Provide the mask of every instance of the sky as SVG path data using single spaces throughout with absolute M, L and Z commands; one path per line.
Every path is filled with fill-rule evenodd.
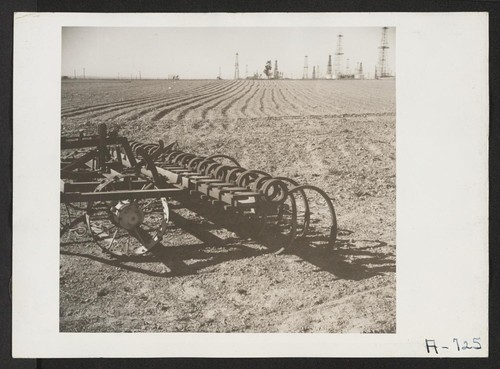
M 142 78 L 167 78 L 171 75 L 178 75 L 182 79 L 212 79 L 218 77 L 220 67 L 222 79 L 230 79 L 234 77 L 235 54 L 239 53 L 239 70 L 240 78 L 245 78 L 247 67 L 249 76 L 257 71 L 263 73 L 266 61 L 271 60 L 274 69 L 274 61 L 278 59 L 278 69 L 288 78 L 302 78 L 304 63 L 304 56 L 308 56 L 309 75 L 311 78 L 313 66 L 319 66 L 320 74 L 324 76 L 330 54 L 333 66 L 338 34 L 343 34 L 344 64 L 348 57 L 351 70 L 355 67 L 357 62 L 362 62 L 365 74 L 373 74 L 378 58 L 382 32 L 382 27 L 319 28 L 309 27 L 294 28 L 286 27 L 230 27 L 213 27 L 207 28 L 195 27 L 175 28 L 171 27 L 155 28 L 138 27 L 134 28 L 104 27 L 62 27 L 62 75 L 73 77 L 75 71 L 78 77 L 83 74 L 84 67 L 86 77 L 118 78 L 136 78 L 140 71 Z M 396 28 L 388 28 L 388 68 L 392 73 L 396 74 L 395 55 Z

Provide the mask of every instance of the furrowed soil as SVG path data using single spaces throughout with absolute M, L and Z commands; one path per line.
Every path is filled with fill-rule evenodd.
M 301 183 L 315 185 L 325 190 L 334 203 L 339 227 L 338 239 L 333 249 L 315 243 L 328 220 L 328 209 L 319 199 L 313 198 L 312 209 L 314 235 L 286 254 L 275 255 L 271 245 L 238 235 L 173 202 L 172 206 L 176 214 L 164 238 L 165 251 L 126 261 L 119 261 L 106 256 L 93 243 L 83 222 L 75 224 L 72 230 L 61 237 L 60 280 L 60 330 L 64 332 L 278 332 L 387 333 L 396 331 L 396 230 L 395 81 L 212 81 L 88 81 L 62 81 L 62 134 L 76 135 L 81 129 L 88 134 L 95 134 L 98 123 L 106 122 L 110 129 L 119 128 L 120 135 L 146 143 L 177 141 L 182 150 L 202 155 L 222 153 L 235 157 L 243 167 L 263 170 L 275 176 L 287 176 Z M 72 209 L 72 217 L 82 213 Z M 62 206 L 62 218 L 67 216 Z

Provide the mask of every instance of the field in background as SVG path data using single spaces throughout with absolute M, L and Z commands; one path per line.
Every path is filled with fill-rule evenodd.
M 135 120 L 161 122 L 170 120 L 260 118 L 306 116 L 324 116 L 352 114 L 374 114 L 395 113 L 394 91 L 394 81 L 341 81 L 313 80 L 307 81 L 285 80 L 238 80 L 220 81 L 204 80 L 182 81 L 101 81 L 63 81 L 62 119 L 94 119 L 115 121 L 120 120 Z
M 395 332 L 395 184 L 395 81 L 329 81 L 323 80 L 231 81 L 99 81 L 62 81 L 62 133 L 73 134 L 81 130 L 94 135 L 98 123 L 106 122 L 110 128 L 119 128 L 121 134 L 143 142 L 178 141 L 182 149 L 199 154 L 224 153 L 235 157 L 243 167 L 263 170 L 277 176 L 282 175 L 323 188 L 334 199 L 340 230 L 336 250 L 330 251 L 306 247 L 289 254 L 277 256 L 250 240 L 245 240 L 188 212 L 182 213 L 192 227 L 201 227 L 215 238 L 197 239 L 184 230 L 173 227 L 166 239 L 173 260 L 184 264 L 183 274 L 178 273 L 161 260 L 123 265 L 107 259 L 92 244 L 88 236 L 74 233 L 61 241 L 60 299 L 61 303 L 60 331 L 126 331 L 289 332 Z M 314 217 L 320 223 L 328 211 L 318 202 L 313 205 Z

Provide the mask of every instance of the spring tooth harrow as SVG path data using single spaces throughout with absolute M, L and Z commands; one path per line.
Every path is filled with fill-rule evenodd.
M 97 135 L 87 136 L 61 137 L 61 205 L 65 207 L 61 223 L 61 236 L 79 222 L 84 220 L 95 243 L 104 251 L 112 256 L 119 257 L 142 254 L 160 244 L 165 235 L 170 218 L 169 200 L 175 200 L 181 203 L 196 201 L 203 208 L 209 208 L 249 230 L 251 235 L 258 236 L 265 231 L 282 235 L 287 240 L 277 252 L 281 252 L 292 246 L 297 239 L 306 237 L 310 228 L 311 217 L 310 204 L 306 192 L 313 191 L 323 198 L 328 208 L 331 220 L 327 244 L 333 246 L 336 240 L 337 228 L 335 209 L 329 196 L 322 189 L 309 185 L 300 185 L 292 179 L 272 176 L 262 171 L 245 169 L 232 157 L 222 154 L 205 157 L 178 150 L 176 141 L 166 147 L 161 139 L 158 144 L 144 144 L 119 136 L 116 131 L 108 133 L 106 124 L 99 124 Z M 300 213 L 298 203 L 299 198 L 301 202 Z

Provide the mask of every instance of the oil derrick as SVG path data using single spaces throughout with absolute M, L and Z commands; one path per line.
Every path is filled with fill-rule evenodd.
M 278 64 L 277 60 L 275 60 L 274 75 L 274 79 L 279 79 L 280 74 L 279 73 L 278 68 Z
M 337 46 L 335 56 L 335 77 L 337 78 L 341 78 L 343 73 L 343 54 L 344 56 L 342 42 L 343 35 L 339 33 L 338 37 Z
M 350 67 L 349 58 L 346 59 L 345 73 L 346 75 L 350 75 L 351 74 Z
M 331 55 L 329 55 L 328 63 L 327 65 L 327 69 L 325 77 L 327 79 L 331 79 L 332 77 L 332 66 Z
M 235 66 L 234 79 L 239 79 L 239 68 L 238 53 L 236 53 Z
M 303 75 L 302 79 L 308 79 L 308 58 L 306 54 L 304 64 Z
M 312 79 L 316 79 L 316 68 L 317 67 L 313 66 Z
M 388 46 L 387 33 L 388 27 L 383 27 L 382 30 L 381 44 L 379 47 L 379 58 L 377 68 L 376 78 L 380 78 L 389 77 L 390 75 L 388 71 L 387 60 L 387 49 L 390 47 Z
M 316 79 L 320 79 L 320 74 L 319 65 L 317 65 L 316 68 Z
M 361 62 L 359 63 L 358 63 L 354 79 L 364 79 L 363 69 L 362 62 Z

